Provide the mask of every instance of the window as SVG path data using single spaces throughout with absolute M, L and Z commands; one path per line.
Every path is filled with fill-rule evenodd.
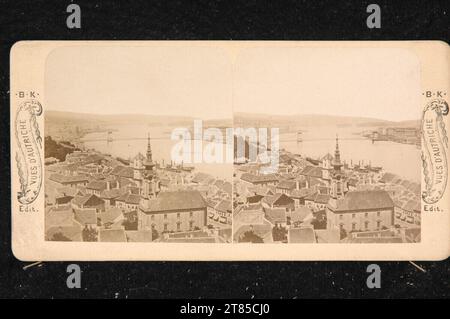
M 177 217 L 179 220 L 180 216 L 180 213 L 177 213 Z
M 365 213 L 365 217 L 367 218 L 368 217 L 368 213 Z
M 164 219 L 167 219 L 167 214 L 164 214 Z
M 381 226 L 381 221 L 377 221 L 377 228 L 379 229 Z
M 189 217 L 193 218 L 191 217 L 193 217 L 193 213 L 192 211 L 189 213 Z
M 181 229 L 181 222 L 177 222 L 177 231 L 180 231 Z
M 377 217 L 380 217 L 380 212 L 377 212 Z
M 152 213 L 151 218 L 152 222 L 153 221 L 155 217 Z
M 356 223 L 352 223 L 352 229 L 353 231 L 356 230 Z
M 190 220 L 189 225 L 190 230 L 192 230 L 194 227 L 194 223 L 195 222 L 191 221 Z
M 352 214 L 352 218 L 355 218 L 356 216 L 356 214 Z
M 369 227 L 369 223 L 367 220 L 365 223 L 365 229 L 367 230 Z
M 166 224 L 168 223 L 164 224 L 164 231 L 167 231 L 168 229 L 168 224 Z

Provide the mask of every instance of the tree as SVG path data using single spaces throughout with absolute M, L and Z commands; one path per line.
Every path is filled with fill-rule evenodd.
M 83 241 L 90 242 L 98 241 L 97 240 L 97 231 L 93 228 L 90 226 L 85 225 L 84 229 L 82 231 L 82 237 Z
M 74 145 L 69 142 L 63 142 L 59 143 L 55 141 L 50 137 L 52 136 L 46 136 L 44 140 L 44 156 L 45 158 L 52 157 L 56 158 L 61 162 L 65 161 L 66 157 L 67 154 L 71 153 L 75 150 L 77 150 Z
M 137 212 L 135 211 L 130 212 L 125 214 L 124 213 L 125 219 L 122 223 L 123 227 L 124 225 L 125 230 L 137 230 L 138 228 L 138 223 Z
M 152 241 L 153 241 L 159 238 L 159 234 L 157 230 L 155 229 L 157 228 L 152 228 Z
M 312 222 L 311 220 L 311 224 L 312 224 L 314 229 L 326 229 L 327 221 L 325 220 L 320 220 L 316 218 L 313 218 Z
M 342 227 L 340 230 L 340 238 L 341 240 L 347 237 L 347 233 L 345 229 Z
M 287 241 L 287 230 L 283 227 L 281 225 L 277 224 L 276 226 L 272 228 L 272 233 L 273 241 Z
M 55 232 L 50 240 L 53 241 L 72 241 L 71 239 L 67 237 L 61 232 L 56 232 L 56 234 Z
M 239 242 L 245 242 L 258 243 L 262 243 L 264 242 L 262 238 L 255 234 L 253 231 L 249 230 L 249 231 L 244 232 L 244 234 L 240 237 Z

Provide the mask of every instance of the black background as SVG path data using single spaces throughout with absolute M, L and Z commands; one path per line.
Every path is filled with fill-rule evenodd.
M 378 262 L 382 270 L 382 288 L 370 290 L 366 285 L 366 268 L 371 262 L 92 262 L 79 262 L 82 272 L 82 289 L 68 289 L 66 285 L 66 262 L 50 262 L 23 270 L 26 264 L 15 259 L 11 251 L 9 104 L 9 50 L 17 40 L 274 40 L 441 40 L 449 42 L 449 1 L 272 1 L 159 1 L 72 1 L 81 6 L 82 28 L 69 30 L 66 26 L 66 8 L 71 1 L 0 1 L 0 81 L 1 124 L 0 231 L 0 297 L 31 298 L 43 297 L 50 298 L 196 298 L 352 298 L 367 297 L 385 298 L 450 297 L 450 260 L 438 262 L 417 262 L 426 272 L 421 271 L 408 262 Z M 381 6 L 382 29 L 371 29 L 366 28 L 366 8 L 372 2 Z

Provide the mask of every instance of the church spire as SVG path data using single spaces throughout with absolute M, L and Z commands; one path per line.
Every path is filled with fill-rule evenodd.
M 147 161 L 152 162 L 152 153 L 150 139 L 150 133 L 148 133 L 148 142 L 146 155 L 147 159 Z
M 336 133 L 336 146 L 334 160 L 334 167 L 336 170 L 340 170 L 341 166 L 342 166 L 340 158 L 340 154 L 339 145 L 338 136 Z

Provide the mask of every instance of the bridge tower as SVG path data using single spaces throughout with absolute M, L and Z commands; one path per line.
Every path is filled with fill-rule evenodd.
M 110 129 L 107 134 L 107 143 L 113 142 L 112 132 Z

